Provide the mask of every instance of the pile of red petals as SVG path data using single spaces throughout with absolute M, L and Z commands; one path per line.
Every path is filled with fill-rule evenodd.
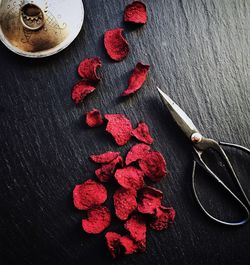
M 95 170 L 96 180 L 89 179 L 80 185 L 76 185 L 73 192 L 73 196 L 74 204 L 77 209 L 87 211 L 87 218 L 82 220 L 82 227 L 85 232 L 91 234 L 97 234 L 102 232 L 110 225 L 111 219 L 111 212 L 104 204 L 107 198 L 107 190 L 103 183 L 112 182 L 117 184 L 117 188 L 113 195 L 113 201 L 116 217 L 123 222 L 123 225 L 127 233 L 122 235 L 115 232 L 107 232 L 105 236 L 108 248 L 113 258 L 118 256 L 122 253 L 126 255 L 138 252 L 142 252 L 146 250 L 146 232 L 149 227 L 158 231 L 166 229 L 174 221 L 175 215 L 175 210 L 171 207 L 167 207 L 162 204 L 163 196 L 163 192 L 151 186 L 145 184 L 146 178 L 154 182 L 158 182 L 167 175 L 166 161 L 161 153 L 152 149 L 150 145 L 153 141 L 146 123 L 142 122 L 134 129 L 130 120 L 124 114 L 107 114 L 103 116 L 107 119 L 106 131 L 112 135 L 118 146 L 126 144 L 132 136 L 141 142 L 132 146 L 124 159 L 119 151 L 110 151 L 100 154 L 91 154 L 90 160 L 100 166 Z M 98 110 L 95 110 L 98 114 L 102 116 Z

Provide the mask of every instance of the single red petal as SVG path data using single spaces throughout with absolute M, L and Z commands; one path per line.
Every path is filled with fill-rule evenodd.
M 115 177 L 117 181 L 123 188 L 132 190 L 136 190 L 141 189 L 144 185 L 144 178 L 143 180 L 144 173 L 140 170 L 132 166 L 131 166 L 120 169 L 117 169 L 115 173 Z
M 106 131 L 110 133 L 113 137 L 117 144 L 120 146 L 124 145 L 130 140 L 131 136 L 132 129 L 132 125 L 130 121 L 125 115 L 121 114 L 106 114 L 105 117 L 108 121 L 106 129 Z
M 101 182 L 107 182 L 111 180 L 114 175 L 116 169 L 119 165 L 122 166 L 123 164 L 123 158 L 120 156 L 118 156 L 118 157 L 111 161 L 110 163 L 102 165 L 101 168 L 97 169 L 95 172 L 96 175 Z
M 111 253 L 112 257 L 115 258 L 120 254 L 120 241 L 121 235 L 117 233 L 113 232 L 107 232 L 105 236 L 107 245 L 110 253 Z
M 81 102 L 85 97 L 96 89 L 90 82 L 83 80 L 82 80 L 75 85 L 74 86 L 72 90 L 72 100 L 77 104 Z
M 150 222 L 150 226 L 152 229 L 160 231 L 160 230 L 167 229 L 169 225 L 170 224 L 174 221 L 176 213 L 176 212 L 172 207 L 168 207 L 160 206 L 161 207 L 157 208 L 155 216 L 154 216 L 152 221 Z
M 98 163 L 104 164 L 109 163 L 119 156 L 120 154 L 120 152 L 117 152 L 109 151 L 102 154 L 96 155 L 91 155 L 90 157 L 93 162 Z
M 102 63 L 99 57 L 96 57 L 92 58 L 88 58 L 81 61 L 78 67 L 78 74 L 84 79 L 88 81 L 91 81 L 96 82 L 100 80 L 100 78 L 97 73 L 97 68 L 102 66 Z
M 120 239 L 120 243 L 121 245 L 124 249 L 124 253 L 125 255 L 129 255 L 134 253 L 137 252 L 138 248 L 137 244 L 128 236 L 122 236 Z
M 102 116 L 99 110 L 98 109 L 94 109 L 90 111 L 91 112 L 86 113 L 86 124 L 90 127 L 97 127 L 103 124 L 103 121 Z
M 132 74 L 129 79 L 129 83 L 127 88 L 122 94 L 122 96 L 127 96 L 134 93 L 141 88 L 141 87 L 145 81 L 149 70 L 150 65 L 145 65 L 141 63 L 137 63 L 137 64 Z
M 145 174 L 148 177 L 153 181 L 160 181 L 162 177 L 166 176 L 167 172 L 166 166 L 166 162 L 163 156 L 160 152 L 156 151 L 152 151 L 145 155 L 143 159 L 139 161 L 139 165 L 141 169 Z
M 124 225 L 125 229 L 129 231 L 131 238 L 136 242 L 138 247 L 141 251 L 145 251 L 146 249 L 146 225 L 145 221 L 143 217 L 137 214 L 138 215 L 133 215 L 129 220 L 128 219 Z
M 87 213 L 87 219 L 83 219 L 82 222 L 82 226 L 83 230 L 87 233 L 94 234 L 98 234 L 100 233 L 110 225 L 111 220 L 111 216 L 110 212 L 108 208 L 104 206 L 96 206 L 96 207 L 89 209 Z
M 147 186 L 145 187 L 139 191 L 138 196 L 138 210 L 140 213 L 147 214 L 155 214 L 156 209 L 161 206 L 161 202 L 163 197 L 163 192 L 155 188 L 148 186 Z
M 104 45 L 108 54 L 111 58 L 112 59 L 116 61 L 120 61 L 122 60 L 128 55 L 129 51 L 129 46 L 127 41 L 123 35 L 123 33 L 124 29 L 120 28 L 116 28 L 116 29 L 109 30 L 105 32 L 104 37 Z
M 79 185 L 76 185 L 73 191 L 73 196 L 74 204 L 77 209 L 83 210 L 87 210 L 92 207 L 98 205 L 99 205 L 105 202 L 107 198 L 107 191 L 105 187 L 101 184 L 91 179 L 90 179 Z
M 140 141 L 145 143 L 148 144 L 152 144 L 153 142 L 154 141 L 149 132 L 149 129 L 147 124 L 143 122 L 140 122 L 138 125 L 138 127 L 132 131 L 132 135 Z
M 121 220 L 126 220 L 132 212 L 136 209 L 137 205 L 136 199 L 136 195 L 135 191 L 131 190 L 127 190 L 123 188 L 119 188 L 114 194 L 113 198 L 114 200 L 114 204 L 116 216 Z
M 125 164 L 128 165 L 138 160 L 143 160 L 145 156 L 150 150 L 150 146 L 149 146 L 145 144 L 137 144 L 133 146 L 132 147 L 128 153 L 126 157 Z
M 133 3 L 126 6 L 124 13 L 124 20 L 125 22 L 129 22 L 141 24 L 145 24 L 147 21 L 147 14 L 146 5 L 143 3 L 139 1 L 134 1 Z

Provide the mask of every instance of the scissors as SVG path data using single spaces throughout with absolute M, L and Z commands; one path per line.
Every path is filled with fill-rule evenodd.
M 245 147 L 235 144 L 223 142 L 218 142 L 212 139 L 207 138 L 201 135 L 201 134 L 195 126 L 191 119 L 188 116 L 174 101 L 159 88 L 157 87 L 160 95 L 165 105 L 169 111 L 174 120 L 189 140 L 192 145 L 193 149 L 193 155 L 194 157 L 192 175 L 192 187 L 195 198 L 204 213 L 210 218 L 216 222 L 224 225 L 233 226 L 238 226 L 247 223 L 250 217 L 249 208 L 250 210 L 250 202 L 240 183 L 238 178 L 226 154 L 221 146 L 227 146 L 236 148 L 250 154 L 250 150 Z M 197 164 L 203 168 L 210 176 L 214 178 L 221 187 L 226 192 L 234 199 L 244 212 L 244 217 L 240 220 L 235 222 L 231 222 L 218 219 L 206 210 L 204 206 L 201 202 L 197 194 L 195 182 L 195 173 Z M 214 149 L 220 156 L 223 160 L 229 172 L 239 189 L 242 199 L 239 198 L 210 168 L 202 158 L 203 153 L 209 149 Z

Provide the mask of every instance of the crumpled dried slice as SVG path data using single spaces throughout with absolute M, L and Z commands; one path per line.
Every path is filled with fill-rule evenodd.
M 131 238 L 136 242 L 138 247 L 141 251 L 145 251 L 146 249 L 146 225 L 145 221 L 143 217 L 137 214 L 132 216 L 131 217 L 129 220 L 128 219 L 124 225 L 125 229 L 128 231 L 129 231 Z
M 120 239 L 120 243 L 124 250 L 124 254 L 127 255 L 133 254 L 133 253 L 137 252 L 138 248 L 137 244 L 128 236 L 122 236 Z
M 105 236 L 107 245 L 110 253 L 111 253 L 112 257 L 115 258 L 120 254 L 120 241 L 121 235 L 115 232 L 107 232 Z
M 91 155 L 90 157 L 93 162 L 98 163 L 104 164 L 109 163 L 119 156 L 120 154 L 120 152 L 117 152 L 110 151 L 97 155 Z
M 78 67 L 78 74 L 84 79 L 88 81 L 96 82 L 100 80 L 100 78 L 97 73 L 97 68 L 102 66 L 102 63 L 100 58 L 98 57 L 94 57 L 92 58 L 88 58 L 81 61 Z
M 73 191 L 73 196 L 74 204 L 77 209 L 83 210 L 87 210 L 94 206 L 99 205 L 105 202 L 107 198 L 107 191 L 105 187 L 101 184 L 91 179 L 86 180 L 83 184 L 77 185 L 75 187 Z
M 89 94 L 93 92 L 96 88 L 95 86 L 88 81 L 82 80 L 81 81 L 74 85 L 73 89 L 72 90 L 72 100 L 77 104 L 78 104 Z
M 120 28 L 116 28 L 116 29 L 109 30 L 105 32 L 104 37 L 104 45 L 108 54 L 112 60 L 119 61 L 123 60 L 128 54 L 129 52 L 129 46 L 127 41 L 123 35 L 123 33 L 124 29 Z
M 117 167 L 120 165 L 122 166 L 123 164 L 123 158 L 120 156 L 118 156 L 118 157 L 111 161 L 110 163 L 102 165 L 101 168 L 97 169 L 95 172 L 96 175 L 101 182 L 107 182 L 111 180 Z
M 132 129 L 132 125 L 130 121 L 125 115 L 121 114 L 106 114 L 105 117 L 108 121 L 106 129 L 106 131 L 110 133 L 113 137 L 117 144 L 120 146 L 124 145 L 130 140 L 131 136 Z
M 150 223 L 150 226 L 152 229 L 160 231 L 160 230 L 167 229 L 169 225 L 170 224 L 174 221 L 176 213 L 176 212 L 172 207 L 168 207 L 160 206 L 160 207 L 156 209 L 156 213 L 153 219 Z
M 136 197 L 136 192 L 132 190 L 127 190 L 123 188 L 119 188 L 114 194 L 113 198 L 114 200 L 115 213 L 117 217 L 121 220 L 127 220 L 130 214 L 135 210 L 137 206 Z
M 106 206 L 96 206 L 96 207 L 89 209 L 87 213 L 87 219 L 83 219 L 82 222 L 82 226 L 83 230 L 87 233 L 94 234 L 98 234 L 100 233 L 110 225 L 111 219 L 111 214 L 109 210 Z
M 115 258 L 121 254 L 122 252 L 126 255 L 132 254 L 136 252 L 138 248 L 135 242 L 128 236 L 122 236 L 119 234 L 115 232 L 107 232 L 105 236 L 107 245 L 110 252 L 113 258 Z
M 103 124 L 103 121 L 102 116 L 99 110 L 98 109 L 94 109 L 86 113 L 86 124 L 90 127 L 97 127 Z
M 139 161 L 139 165 L 141 169 L 145 174 L 148 177 L 153 181 L 159 181 L 163 178 L 162 177 L 166 176 L 167 172 L 166 166 L 166 162 L 163 156 L 160 152 L 156 151 L 152 151 L 145 155 L 143 159 Z
M 141 189 L 144 185 L 144 173 L 140 170 L 132 166 L 131 166 L 120 169 L 117 169 L 115 173 L 115 177 L 117 181 L 123 188 L 131 190 L 136 190 Z
M 132 131 L 132 135 L 137 139 L 142 142 L 146 143 L 147 144 L 152 144 L 154 140 L 153 139 L 150 134 L 149 129 L 147 124 L 143 122 L 140 122 L 137 127 L 137 128 Z
M 149 146 L 145 144 L 137 144 L 133 146 L 132 147 L 128 153 L 126 157 L 125 164 L 128 165 L 138 160 L 144 159 L 145 155 L 150 151 L 150 146 Z
M 140 213 L 147 214 L 155 214 L 157 207 L 158 209 L 161 205 L 161 203 L 163 196 L 163 192 L 155 188 L 148 186 L 145 187 L 139 191 L 138 196 L 138 208 L 137 208 Z
M 134 2 L 126 6 L 124 13 L 124 21 L 126 22 L 130 22 L 140 24 L 145 24 L 147 21 L 147 12 L 145 4 L 139 1 L 134 1 Z
M 145 81 L 149 70 L 150 65 L 145 65 L 141 63 L 137 63 L 137 64 L 131 76 L 130 76 L 127 89 L 122 93 L 122 96 L 127 96 L 134 93 L 141 88 L 141 87 Z

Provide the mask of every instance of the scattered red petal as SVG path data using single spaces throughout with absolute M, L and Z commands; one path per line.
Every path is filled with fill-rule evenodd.
M 150 223 L 150 226 L 152 229 L 160 231 L 160 230 L 167 229 L 170 223 L 171 224 L 173 222 L 176 214 L 175 210 L 171 207 L 168 208 L 163 206 L 159 206 L 161 207 L 157 208 L 156 213 L 153 219 Z
M 112 59 L 116 61 L 120 61 L 122 60 L 128 55 L 129 51 L 129 46 L 127 41 L 123 35 L 123 33 L 124 29 L 120 28 L 116 28 L 116 29 L 109 30 L 105 32 L 104 37 L 104 45 L 108 54 Z
M 128 87 L 122 94 L 122 96 L 127 96 L 134 93 L 141 88 L 141 87 L 145 81 L 149 70 L 150 65 L 144 65 L 141 63 L 137 63 L 137 64 L 132 74 L 129 79 L 129 83 Z
M 135 210 L 137 206 L 136 197 L 136 192 L 132 190 L 127 190 L 123 188 L 119 188 L 114 194 L 113 198 L 114 200 L 114 204 L 116 216 L 121 220 L 127 220 L 128 216 Z
M 120 243 L 121 245 L 124 249 L 124 253 L 125 255 L 129 255 L 134 253 L 137 252 L 138 248 L 137 244 L 128 236 L 122 236 L 120 239 Z
M 76 185 L 73 191 L 73 196 L 74 204 L 77 209 L 83 210 L 87 210 L 94 206 L 99 205 L 105 202 L 107 198 L 107 191 L 105 187 L 101 184 L 91 179 L 89 179 L 82 184 L 80 185 Z
M 88 58 L 81 61 L 78 67 L 78 74 L 84 79 L 90 81 L 96 82 L 100 80 L 100 78 L 97 73 L 97 68 L 102 66 L 102 63 L 99 57 L 95 57 L 93 58 Z
M 124 13 L 124 20 L 125 22 L 129 22 L 141 24 L 145 24 L 147 21 L 147 13 L 145 4 L 139 1 L 134 1 L 133 3 L 126 6 Z
M 144 159 L 145 155 L 150 151 L 150 146 L 149 146 L 145 144 L 136 144 L 131 148 L 126 157 L 126 162 L 125 160 L 126 165 L 128 165 L 138 160 Z
M 155 188 L 148 186 L 140 190 L 139 194 L 138 195 L 138 210 L 140 213 L 147 214 L 155 214 L 156 209 L 161 206 L 161 202 L 163 197 L 163 192 Z
M 138 247 L 141 251 L 145 251 L 146 249 L 146 224 L 142 216 L 138 215 L 133 215 L 127 222 L 126 220 L 125 226 L 124 224 L 125 229 L 129 231 L 131 238 L 136 242 Z
M 107 182 L 111 180 L 117 167 L 120 165 L 122 166 L 123 164 L 123 158 L 120 156 L 118 156 L 118 157 L 111 161 L 110 163 L 102 165 L 101 168 L 97 169 L 95 172 L 96 175 L 101 182 Z
M 114 139 L 119 146 L 125 145 L 129 140 L 131 138 L 132 126 L 130 121 L 125 115 L 121 114 L 106 114 L 105 117 L 108 121 L 106 129 L 106 131 L 110 133 L 114 138 Z
M 117 181 L 123 188 L 132 190 L 136 190 L 141 189 L 144 185 L 144 178 L 143 180 L 144 173 L 140 170 L 132 166 L 131 166 L 116 170 L 115 175 L 115 177 Z
M 153 142 L 154 141 L 149 132 L 149 129 L 147 124 L 143 122 L 140 122 L 138 125 L 138 127 L 132 131 L 132 135 L 140 141 L 145 143 L 148 144 L 152 144 Z
M 120 253 L 120 241 L 121 235 L 117 233 L 113 232 L 107 232 L 105 236 L 107 245 L 110 252 L 113 258 L 116 258 Z
M 145 155 L 143 159 L 139 161 L 139 165 L 142 170 L 145 174 L 147 176 L 153 181 L 160 181 L 162 177 L 163 177 L 167 174 L 166 163 L 165 159 L 164 158 L 160 152 L 156 151 L 152 151 Z
M 96 207 L 89 209 L 87 213 L 87 219 L 83 219 L 82 221 L 82 225 L 83 229 L 86 233 L 95 234 L 96 234 L 100 233 L 110 225 L 111 220 L 111 216 L 110 212 L 108 208 L 104 206 L 96 206 Z
M 93 162 L 97 163 L 106 164 L 104 163 L 109 163 L 119 156 L 120 154 L 120 152 L 117 152 L 110 151 L 97 155 L 91 155 L 90 157 Z
M 86 124 L 90 127 L 97 127 L 103 124 L 103 121 L 102 116 L 99 110 L 97 109 L 93 109 L 93 110 L 87 113 L 86 116 Z
M 82 80 L 79 82 L 73 87 L 72 92 L 72 100 L 77 104 L 81 102 L 85 97 L 96 89 L 90 82 L 83 80 Z

